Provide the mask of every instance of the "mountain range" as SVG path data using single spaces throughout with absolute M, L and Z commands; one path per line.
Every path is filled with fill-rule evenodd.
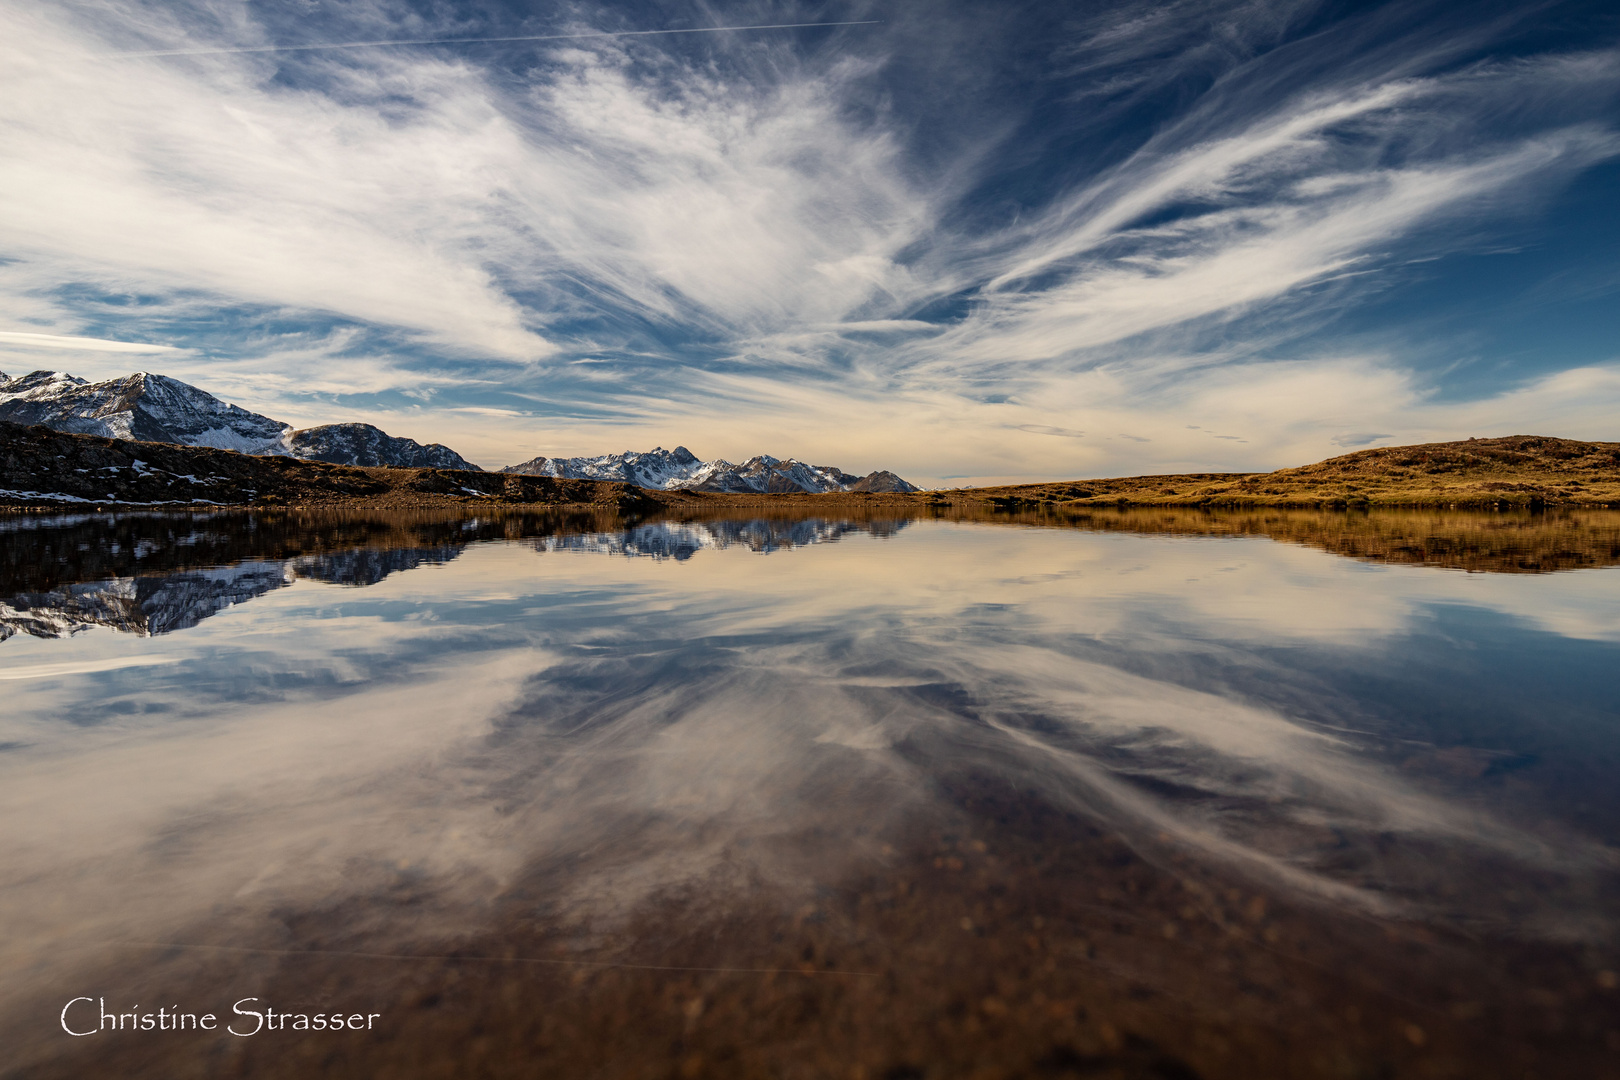
M 672 450 L 657 448 L 649 452 L 632 452 L 594 457 L 554 458 L 539 457 L 502 469 L 503 473 L 623 482 L 651 489 L 733 493 L 844 492 L 910 492 L 918 489 L 889 471 L 875 471 L 861 478 L 834 467 L 809 465 L 792 459 L 780 459 L 760 454 L 739 465 L 720 459 L 703 461 L 682 445 Z
M 40 425 L 60 431 L 137 441 L 169 443 L 362 466 L 423 467 L 475 470 L 479 469 L 445 446 L 392 437 L 370 424 L 344 423 L 301 429 L 225 402 L 192 385 L 163 375 L 141 373 L 94 383 L 61 372 L 38 371 L 13 379 L 0 372 L 0 420 Z
M 301 429 L 225 402 L 192 385 L 159 374 L 141 373 L 94 383 L 57 371 L 36 371 L 13 379 L 0 372 L 0 420 L 116 439 L 177 444 L 346 465 L 483 471 L 446 446 L 391 436 L 372 425 L 360 423 L 331 424 Z M 628 483 L 644 488 L 731 493 L 846 492 L 910 492 L 918 489 L 889 471 L 875 471 L 862 478 L 830 466 L 816 466 L 760 454 L 738 465 L 722 459 L 702 461 L 683 446 L 670 451 L 660 447 L 650 452 L 567 458 L 539 457 L 498 471 L 509 474 Z

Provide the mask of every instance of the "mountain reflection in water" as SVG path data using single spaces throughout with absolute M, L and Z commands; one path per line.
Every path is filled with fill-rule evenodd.
M 563 531 L 558 520 L 522 515 L 482 518 L 327 516 L 300 517 L 212 515 L 178 522 L 172 515 L 92 515 L 22 522 L 32 528 L 14 530 L 7 573 L 0 584 L 0 641 L 18 632 L 57 638 L 96 625 L 147 635 L 183 630 L 216 613 L 302 578 L 351 586 L 374 585 L 392 573 L 453 560 L 471 542 L 552 529 L 526 542 L 539 551 L 578 551 L 686 560 L 699 551 L 740 545 L 761 553 L 835 540 L 855 530 L 882 537 L 904 527 L 906 521 L 726 519 L 687 523 L 653 522 L 616 530 Z M 40 577 L 58 579 L 76 571 L 52 562 L 56 554 L 97 555 L 76 569 L 77 574 L 123 572 L 123 576 L 62 583 L 40 592 L 12 591 Z M 284 551 L 290 546 L 323 552 L 270 561 L 243 556 L 243 552 Z M 156 570 L 152 556 L 161 550 L 169 570 Z M 379 543 L 409 545 L 376 548 Z
M 0 923 L 8 927 L 0 1031 L 21 1075 L 1116 1076 L 1610 1075 L 1620 1041 L 1615 1016 L 1620 740 L 1612 674 L 1620 664 L 1619 516 L 1118 512 L 1073 519 L 1036 509 L 980 522 L 934 510 L 910 520 L 776 516 L 626 523 L 589 515 L 102 515 L 6 521 L 0 533 L 7 712 L 0 725 Z M 55 1013 L 76 994 L 205 1005 L 217 1013 L 250 994 L 287 1008 L 382 1012 L 388 1031 L 374 1038 L 69 1038 Z

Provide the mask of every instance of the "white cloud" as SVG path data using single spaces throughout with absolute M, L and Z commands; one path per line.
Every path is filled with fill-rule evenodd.
M 0 55 L 0 136 L 9 148 L 0 191 L 8 206 L 3 241 L 32 268 L 36 286 L 83 280 L 112 289 L 203 290 L 229 302 L 265 304 L 403 328 L 461 349 L 523 360 L 550 354 L 544 323 L 606 303 L 658 319 L 705 322 L 725 333 L 774 329 L 802 320 L 839 320 L 877 293 L 892 295 L 910 287 L 891 256 L 919 234 L 928 206 L 901 178 L 895 141 L 881 129 L 858 130 L 841 117 L 844 88 L 863 73 L 855 62 L 761 86 L 729 84 L 712 75 L 672 66 L 657 83 L 634 77 L 617 48 L 569 52 L 525 91 L 502 90 L 478 67 L 443 56 L 371 54 L 329 67 L 325 92 L 286 89 L 260 57 L 219 57 L 208 63 L 95 57 L 102 44 L 55 13 L 13 9 Z
M 491 271 L 474 256 L 478 237 L 454 219 L 481 194 L 469 155 L 480 143 L 462 134 L 494 128 L 498 147 L 500 121 L 448 64 L 422 73 L 437 106 L 412 123 L 391 124 L 375 110 L 349 109 L 322 95 L 277 90 L 247 65 L 187 69 L 152 61 L 97 61 L 86 55 L 87 43 L 41 13 L 10 10 L 0 66 L 5 107 L 0 134 L 9 149 L 0 188 L 7 207 L 5 246 L 32 268 L 38 285 L 87 281 L 112 289 L 205 291 L 228 301 L 280 305 L 402 327 L 483 350 L 535 355 L 547 348 L 526 326 L 519 307 L 493 287 Z
M 171 346 L 157 344 L 13 331 L 0 331 L 0 346 L 17 346 L 25 348 L 70 349 L 98 352 L 131 353 L 168 353 L 181 351 Z
M 105 59 L 106 52 L 271 44 L 247 8 L 209 9 L 207 20 L 137 4 L 54 10 L 0 0 L 0 195 L 1 315 L 52 339 L 147 337 L 195 346 L 163 363 L 221 396 L 297 423 L 413 414 L 321 408 L 318 401 L 403 390 L 429 407 L 419 431 L 489 462 L 658 441 L 736 457 L 763 451 L 917 475 L 995 477 L 1292 464 L 1347 437 L 1445 428 L 1466 414 L 1438 412 L 1396 342 L 1375 358 L 1316 348 L 1282 364 L 1293 325 L 1313 326 L 1385 281 L 1420 236 L 1440 255 L 1620 147 L 1600 104 L 1620 86 L 1617 55 L 1603 51 L 1423 73 L 1438 52 L 1387 50 L 1316 74 L 1297 55 L 1282 75 L 1242 88 L 1265 61 L 1253 43 L 1277 39 L 1292 16 L 1236 5 L 1224 77 L 1136 150 L 992 227 L 959 201 L 1022 150 L 982 116 L 967 117 L 943 167 L 878 91 L 882 48 L 808 60 L 770 42 L 705 66 L 614 40 L 559 49 L 522 74 L 450 53 L 388 50 L 301 55 L 294 81 L 277 79 L 277 60 L 253 54 Z M 1146 15 L 1081 25 L 1072 70 L 1118 84 L 1108 58 L 1158 56 L 1176 22 Z M 238 310 L 228 334 L 122 333 L 118 324 L 195 327 L 221 305 Z M 1549 431 L 1587 427 L 1581 397 L 1536 396 Z M 1081 133 L 1100 97 L 1082 92 L 1056 122 Z M 959 321 L 934 324 L 915 317 L 933 301 L 968 306 Z M 95 307 L 82 292 L 139 295 L 141 304 Z M 254 321 L 306 327 L 292 336 L 239 329 Z M 79 374 L 104 377 L 107 358 L 86 350 Z M 1531 398 L 1503 395 L 1469 416 Z M 357 14 L 384 29 L 386 11 Z
M 1398 107 L 1442 96 L 1454 89 L 1447 81 L 1404 81 L 1326 105 L 1307 99 L 1243 132 L 1166 156 L 1149 147 L 1102 180 L 1006 239 L 1005 265 L 986 281 L 977 309 L 955 329 L 917 349 L 919 362 L 957 368 L 999 363 L 1052 361 L 1208 316 L 1242 313 L 1349 270 L 1376 268 L 1384 249 L 1449 216 L 1476 212 L 1507 193 L 1560 177 L 1620 152 L 1620 138 L 1611 128 L 1584 124 L 1392 167 L 1381 160 L 1387 143 L 1410 136 L 1411 121 Z M 1361 139 L 1350 140 L 1362 167 L 1350 171 L 1347 150 L 1325 136 L 1326 129 L 1356 121 Z M 1190 202 L 1208 208 L 1162 225 L 1137 224 Z M 1058 280 L 1037 289 L 1027 283 L 1042 273 Z M 1522 68 L 1502 80 L 1536 83 Z
M 1430 782 L 1379 748 L 1389 720 L 1323 693 L 1313 657 L 1334 653 L 1348 672 L 1401 648 L 1435 608 L 1464 605 L 1552 633 L 1610 643 L 1620 639 L 1620 579 L 1611 574 L 1465 575 L 1366 564 L 1259 538 L 1211 541 L 941 525 L 785 552 L 793 571 L 738 546 L 678 563 L 477 544 L 449 565 L 396 575 L 363 591 L 299 582 L 177 634 L 138 641 L 107 631 L 13 646 L 68 655 L 54 679 L 17 680 L 0 734 L 25 745 L 0 758 L 0 806 L 17 826 L 0 835 L 9 965 L 95 961 L 64 942 L 183 940 L 199 918 L 234 928 L 230 941 L 274 947 L 283 912 L 412 879 L 442 884 L 404 923 L 379 922 L 369 930 L 465 928 L 466 903 L 487 901 L 526 859 L 578 852 L 560 885 L 605 919 L 652 887 L 700 880 L 722 857 L 780 883 L 804 882 L 793 842 L 805 828 L 855 838 L 904 814 L 944 812 L 931 772 L 972 757 L 1059 800 L 1079 799 L 1130 836 L 1169 829 L 1190 845 L 1350 899 L 1352 881 L 1276 826 L 1287 821 L 1331 822 L 1346 835 L 1441 839 L 1457 859 L 1581 873 L 1613 863 L 1580 829 L 1521 817 Z M 1233 681 L 1196 689 L 1152 661 L 1214 658 Z M 1302 690 L 1270 705 L 1243 690 L 1257 681 Z M 602 597 L 636 596 L 626 619 L 602 621 Z M 1176 799 L 1124 781 L 1130 775 L 1175 779 Z M 1360 895 L 1364 903 L 1422 901 L 1397 887 Z M 106 703 L 135 696 L 162 709 L 109 713 Z M 918 688 L 960 687 L 958 709 Z M 682 661 L 651 679 L 650 652 Z M 1387 865 L 1392 885 L 1412 882 L 1401 862 Z M 28 979 L 7 978 L 0 995 L 20 994 Z M 775 644 L 734 649 L 739 633 Z M 1257 800 L 1268 807 L 1258 822 L 1240 811 Z M 432 608 L 434 621 L 397 617 Z

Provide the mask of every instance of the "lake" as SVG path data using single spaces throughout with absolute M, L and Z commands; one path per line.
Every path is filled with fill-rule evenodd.
M 0 1027 L 7 1076 L 794 1077 L 1620 1077 L 1620 513 L 1034 511 L 998 516 L 789 514 L 637 522 L 587 514 L 87 514 L 0 517 L 0 925 L 5 931 Z

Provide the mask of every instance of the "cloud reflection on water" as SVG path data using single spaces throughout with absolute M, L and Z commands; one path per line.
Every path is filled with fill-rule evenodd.
M 206 932 L 227 940 L 275 942 L 278 913 L 413 887 L 428 896 L 394 932 L 452 934 L 475 923 L 521 866 L 547 866 L 553 902 L 588 924 L 625 914 L 641 897 L 683 883 L 768 879 L 793 891 L 812 888 L 858 856 L 878 856 L 883 823 L 938 812 L 941 778 L 978 769 L 1028 785 L 1151 846 L 1171 841 L 1368 911 L 1407 911 L 1561 937 L 1613 934 L 1598 893 L 1568 883 L 1614 871 L 1613 843 L 1565 813 L 1558 790 L 1531 768 L 1512 785 L 1426 771 L 1420 751 L 1517 752 L 1521 747 L 1472 746 L 1446 714 L 1415 719 L 1384 692 L 1345 696 L 1342 680 L 1382 671 L 1395 655 L 1443 647 L 1426 637 L 1435 610 L 1473 611 L 1504 622 L 1524 642 L 1552 635 L 1598 639 L 1561 708 L 1598 715 L 1617 630 L 1620 573 L 1504 578 L 1369 566 L 1262 540 L 1196 540 L 920 523 L 901 532 L 849 534 L 837 545 L 702 543 L 683 558 L 603 558 L 596 554 L 686 550 L 612 535 L 537 545 L 486 542 L 358 591 L 301 579 L 172 636 L 142 640 L 97 629 L 63 641 L 14 637 L 0 655 L 7 671 L 57 663 L 60 676 L 19 681 L 0 738 L 14 748 L 0 755 L 0 916 L 13 933 L 7 964 L 14 972 L 70 944 Z M 1587 783 L 1590 803 L 1614 739 L 1574 729 L 1547 734 L 1539 755 Z M 1439 900 L 1443 882 L 1499 882 L 1532 871 L 1548 881 L 1534 911 L 1510 910 L 1492 888 Z

